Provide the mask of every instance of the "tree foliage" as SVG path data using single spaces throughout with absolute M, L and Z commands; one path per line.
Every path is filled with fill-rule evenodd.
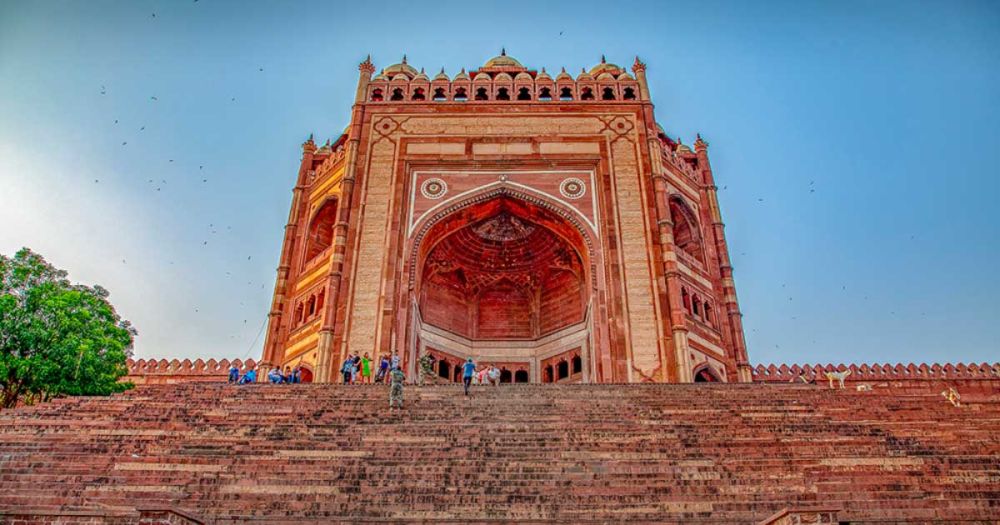
M 107 395 L 131 388 L 131 384 L 118 382 L 127 373 L 126 360 L 130 356 L 136 332 L 129 322 L 118 315 L 108 300 L 109 292 L 100 286 L 90 287 L 69 282 L 66 271 L 57 269 L 29 249 L 23 248 L 11 258 L 0 254 L 0 407 L 9 408 L 21 401 L 29 403 L 62 395 Z

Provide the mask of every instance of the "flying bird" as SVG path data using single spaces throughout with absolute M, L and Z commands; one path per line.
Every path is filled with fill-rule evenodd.
M 151 100 L 156 101 L 158 101 L 158 98 L 155 96 L 151 96 Z

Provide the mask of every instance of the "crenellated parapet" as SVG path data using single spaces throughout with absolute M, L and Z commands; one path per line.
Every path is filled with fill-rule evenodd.
M 235 365 L 239 370 L 241 375 L 247 371 L 256 367 L 257 363 L 252 359 L 243 360 L 239 359 L 232 360 L 224 359 L 220 361 L 213 359 L 206 361 L 199 359 L 192 361 L 188 359 L 181 360 L 151 359 L 129 359 L 126 364 L 128 373 L 124 380 L 133 382 L 137 384 L 157 384 L 196 381 L 223 381 L 227 379 L 230 367 Z
M 584 69 L 574 78 L 563 69 L 554 79 L 543 67 L 541 71 L 528 69 L 504 52 L 489 60 L 481 68 L 467 72 L 463 69 L 452 79 L 442 69 L 432 80 L 423 70 L 419 71 L 407 63 L 405 55 L 402 62 L 385 68 L 367 84 L 366 103 L 381 104 L 421 104 L 430 102 L 451 103 L 552 103 L 569 102 L 578 103 L 639 102 L 643 99 L 639 81 L 623 68 L 608 62 L 602 57 L 601 63 L 588 70 Z
M 793 382 L 802 377 L 808 380 L 826 380 L 826 373 L 831 372 L 836 373 L 851 371 L 844 379 L 851 382 L 868 381 L 917 380 L 1000 379 L 1000 363 L 940 364 L 894 364 L 846 364 L 784 365 L 757 365 L 753 370 L 753 381 L 758 382 Z

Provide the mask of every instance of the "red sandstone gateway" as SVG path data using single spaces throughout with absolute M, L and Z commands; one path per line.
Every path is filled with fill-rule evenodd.
M 459 381 L 458 365 L 469 357 L 501 367 L 506 382 L 639 382 L 750 381 L 751 375 L 706 142 L 698 138 L 693 149 L 667 136 L 655 122 L 643 65 L 637 58 L 630 71 L 604 60 L 575 77 L 532 70 L 502 52 L 478 69 L 449 78 L 443 71 L 432 79 L 403 60 L 377 74 L 370 60 L 363 62 L 350 124 L 343 136 L 318 148 L 311 138 L 305 143 L 282 251 L 262 366 L 301 364 L 320 382 L 335 381 L 337 367 L 348 354 L 398 354 L 411 377 L 421 355 L 430 354 L 436 374 L 449 381 Z

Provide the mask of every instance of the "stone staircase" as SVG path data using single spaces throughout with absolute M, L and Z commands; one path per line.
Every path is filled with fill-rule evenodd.
M 936 392 L 900 395 L 828 389 L 809 385 L 725 384 L 671 385 L 511 385 L 474 387 L 471 397 L 463 397 L 460 385 L 407 386 L 405 410 L 388 414 L 386 386 L 256 385 L 238 387 L 212 383 L 146 386 L 111 398 L 72 398 L 0 413 L 0 521 L 12 521 L 14 515 L 69 515 L 95 509 L 126 514 L 140 508 L 172 509 L 206 523 L 334 521 L 554 522 L 573 523 L 602 522 L 755 523 L 791 507 L 833 508 L 841 522 L 1000 522 L 1000 403 L 982 402 L 953 407 Z

